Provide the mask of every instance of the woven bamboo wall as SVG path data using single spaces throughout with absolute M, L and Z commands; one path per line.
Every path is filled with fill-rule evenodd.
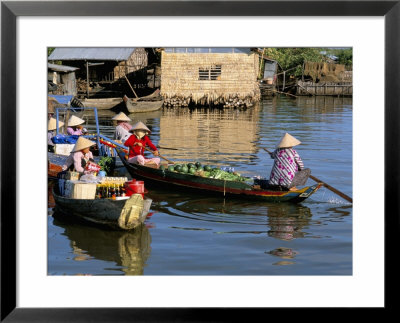
M 227 54 L 217 53 L 192 53 L 188 54 L 180 53 L 170 53 L 162 52 L 161 71 L 161 94 L 166 98 L 179 97 L 185 99 L 189 98 L 196 104 L 202 99 L 208 103 L 212 103 L 218 101 L 227 101 L 233 98 L 246 99 L 250 99 L 254 102 L 259 100 L 260 94 L 257 78 L 259 63 L 259 59 L 257 55 L 253 54 L 231 53 Z M 221 66 L 221 74 L 218 80 L 199 80 L 199 69 L 204 69 L 211 68 L 214 66 Z

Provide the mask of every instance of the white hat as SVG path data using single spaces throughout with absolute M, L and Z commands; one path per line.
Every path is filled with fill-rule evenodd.
M 72 115 L 68 121 L 68 126 L 71 127 L 79 125 L 84 123 L 86 121 L 82 119 L 73 115 Z
M 121 121 L 133 121 L 127 116 L 126 115 L 126 114 L 122 112 L 120 112 L 120 113 L 113 117 L 112 120 Z
M 285 134 L 281 139 L 276 148 L 284 148 L 293 147 L 298 145 L 302 143 L 301 142 L 289 134 L 287 133 L 285 133 Z
M 48 122 L 48 131 L 55 130 L 57 127 L 57 121 L 56 119 L 52 117 Z M 61 120 L 60 122 L 59 120 L 58 125 L 59 128 L 63 126 L 64 124 Z
M 148 132 L 149 133 L 151 132 L 147 127 L 145 124 L 140 121 L 139 122 L 135 124 L 132 128 L 132 129 L 129 130 L 129 132 L 134 132 L 136 130 L 143 130 Z
M 81 136 L 80 136 L 77 141 L 72 151 L 70 152 L 76 152 L 86 148 L 88 148 L 96 144 L 96 143 Z

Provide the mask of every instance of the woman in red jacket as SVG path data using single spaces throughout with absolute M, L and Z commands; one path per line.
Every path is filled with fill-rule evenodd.
M 146 125 L 139 121 L 139 122 L 135 124 L 129 132 L 133 133 L 124 143 L 125 146 L 129 147 L 129 151 L 128 162 L 143 165 L 148 165 L 152 164 L 158 166 L 159 166 L 160 162 L 160 158 L 156 158 L 158 157 L 148 159 L 144 157 L 144 151 L 146 146 L 149 146 L 153 152 L 154 156 L 158 156 L 158 151 L 151 141 L 147 136 L 150 132 Z

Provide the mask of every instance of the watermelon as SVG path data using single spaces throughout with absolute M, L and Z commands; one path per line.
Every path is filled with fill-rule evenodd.
M 195 165 L 198 169 L 199 168 L 202 166 L 200 162 L 196 162 Z
M 204 170 L 203 167 L 201 167 L 201 166 L 197 168 L 197 171 L 203 171 Z
M 211 171 L 212 169 L 212 167 L 208 165 L 205 165 L 204 168 L 205 171 Z
M 181 165 L 177 165 L 176 167 L 175 165 L 175 171 L 180 172 L 182 171 L 182 166 Z
M 192 168 L 189 169 L 189 173 L 191 174 L 195 174 L 196 170 L 193 166 Z
M 195 164 L 191 163 L 189 163 L 187 164 L 188 168 L 194 168 L 195 166 Z
M 174 171 L 174 166 L 172 165 L 171 164 L 168 168 L 169 171 Z
M 185 164 L 183 167 L 182 165 L 181 172 L 184 173 L 188 173 L 188 168 Z

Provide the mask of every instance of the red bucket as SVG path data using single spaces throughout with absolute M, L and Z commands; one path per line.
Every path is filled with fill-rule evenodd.
M 142 181 L 141 181 L 131 180 L 133 181 L 125 182 L 126 195 L 129 196 L 133 194 L 142 194 L 142 197 L 145 192 L 144 186 L 144 182 Z

